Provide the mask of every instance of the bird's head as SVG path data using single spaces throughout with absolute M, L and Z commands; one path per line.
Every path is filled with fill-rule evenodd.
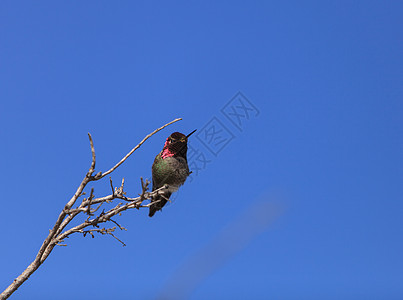
M 166 140 L 163 150 L 161 157 L 163 158 L 175 156 L 180 156 L 186 159 L 187 150 L 187 146 L 188 138 L 197 130 L 195 130 L 188 134 L 187 136 L 179 132 L 175 132 L 170 135 Z

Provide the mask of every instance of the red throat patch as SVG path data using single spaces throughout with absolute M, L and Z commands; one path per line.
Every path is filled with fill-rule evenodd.
M 162 159 L 166 159 L 165 158 L 174 156 L 174 153 L 169 150 L 168 145 L 168 138 L 167 141 L 166 141 L 161 155 Z

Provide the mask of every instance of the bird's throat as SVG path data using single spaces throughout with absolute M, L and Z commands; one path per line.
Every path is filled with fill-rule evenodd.
M 165 158 L 174 156 L 174 153 L 171 151 L 170 150 L 167 146 L 166 148 L 164 148 L 161 155 L 162 159 L 166 159 Z
M 186 143 L 178 142 L 172 143 L 168 143 L 168 140 L 165 144 L 161 154 L 162 159 L 164 159 L 168 157 L 182 157 L 186 159 L 187 145 Z

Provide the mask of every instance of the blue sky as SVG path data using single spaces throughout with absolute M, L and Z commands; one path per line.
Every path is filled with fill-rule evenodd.
M 89 167 L 90 159 L 87 131 L 93 135 L 97 157 L 96 171 L 106 171 L 118 161 L 149 132 L 178 117 L 184 119 L 155 135 L 111 176 L 116 185 L 124 176 L 128 195 L 135 196 L 140 192 L 139 177 L 151 178 L 151 163 L 170 133 L 176 131 L 187 133 L 198 127 L 198 135 L 192 136 L 193 166 L 201 167 L 173 198 L 173 202 L 150 220 L 146 210 L 127 211 L 118 221 L 129 230 L 116 235 L 128 245 L 124 248 L 110 236 L 97 236 L 93 239 L 77 235 L 67 240 L 68 247 L 57 247 L 42 267 L 14 294 L 13 299 L 156 299 L 161 295 L 194 299 L 403 299 L 403 240 L 402 165 L 403 73 L 402 3 L 398 1 L 256 1 L 184 2 L 76 1 L 62 2 L 0 1 L 0 151 L 2 204 L 0 262 L 0 284 L 2 290 L 30 263 L 67 200 L 71 197 Z M 110 192 L 108 178 L 94 183 L 96 197 Z M 221 129 L 221 140 L 208 141 L 203 128 Z M 240 116 L 229 115 L 225 108 L 234 109 Z M 246 103 L 251 110 L 239 110 Z

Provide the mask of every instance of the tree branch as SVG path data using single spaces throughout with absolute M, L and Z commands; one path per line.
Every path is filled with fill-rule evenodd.
M 153 135 L 159 131 L 172 124 L 178 121 L 182 120 L 182 118 L 178 118 L 174 120 L 155 130 L 144 138 L 139 144 L 135 147 L 123 158 L 114 166 L 109 170 L 104 173 L 101 174 L 99 178 L 96 178 L 97 180 L 102 178 L 111 173 L 118 167 L 135 151 L 149 138 Z
M 61 243 L 72 234 L 78 232 L 84 235 L 89 234 L 93 236 L 94 232 L 106 235 L 110 235 L 119 241 L 124 246 L 125 244 L 113 234 L 117 227 L 99 228 L 99 224 L 109 222 L 114 223 L 121 231 L 126 229 L 110 218 L 130 209 L 150 206 L 141 203 L 160 193 L 163 187 L 150 193 L 148 190 L 149 181 L 144 181 L 141 177 L 141 186 L 142 192 L 138 197 L 130 198 L 125 196 L 123 179 L 120 187 L 114 189 L 111 179 L 112 194 L 110 195 L 94 199 L 94 191 L 92 187 L 90 197 L 83 199 L 78 207 L 72 208 L 79 197 L 85 195 L 84 189 L 90 181 L 96 181 L 111 173 L 115 170 L 148 139 L 155 134 L 166 127 L 182 119 L 178 118 L 151 132 L 148 135 L 113 167 L 104 173 L 100 172 L 94 175 L 96 160 L 95 149 L 91 134 L 88 132 L 92 157 L 90 167 L 74 194 L 61 211 L 53 227 L 42 244 L 34 260 L 0 295 L 0 300 L 6 299 L 18 289 L 39 267 L 46 259 L 56 245 L 67 246 Z M 108 210 L 91 219 L 94 215 L 104 203 L 112 202 L 115 199 L 120 199 L 126 201 L 126 204 L 119 203 L 114 207 Z M 82 223 L 67 230 L 64 230 L 74 218 L 81 213 L 87 214 L 88 218 Z M 91 205 L 99 204 L 96 208 L 92 209 Z M 90 226 L 96 227 L 93 229 L 86 229 Z

